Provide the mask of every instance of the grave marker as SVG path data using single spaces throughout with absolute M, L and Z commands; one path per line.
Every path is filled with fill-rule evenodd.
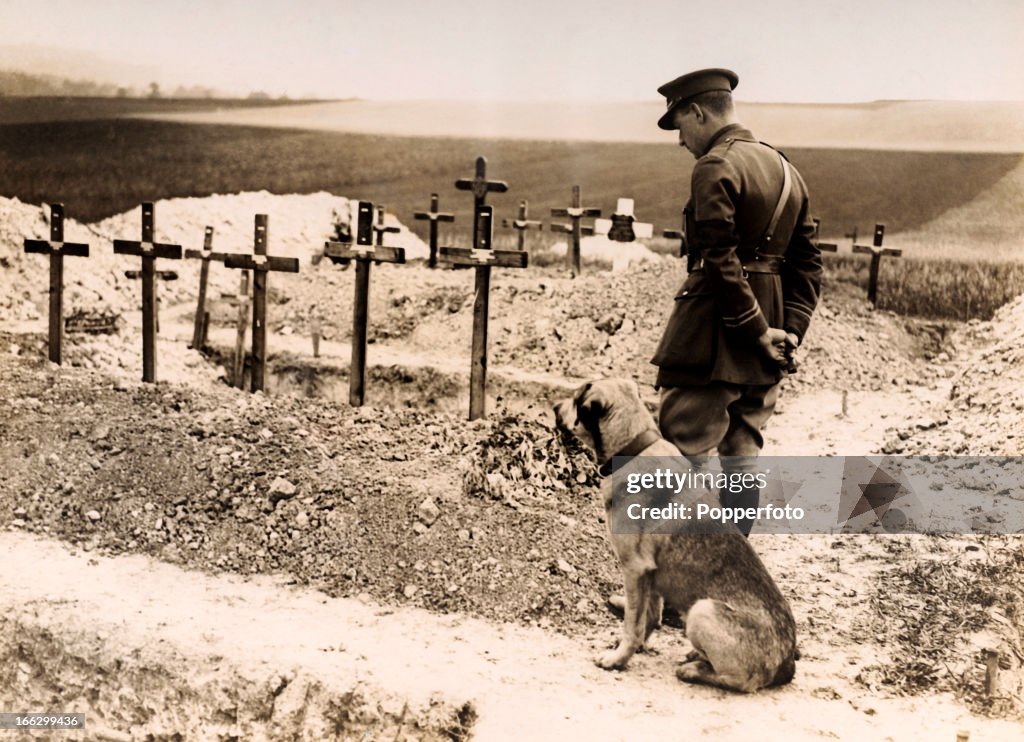
M 525 231 L 529 229 L 542 229 L 543 225 L 540 221 L 528 220 L 528 201 L 524 200 L 519 203 L 518 217 L 515 220 L 503 219 L 501 225 L 505 228 L 512 228 L 517 230 L 517 248 L 520 252 L 525 250 Z
M 458 179 L 454 186 L 460 190 L 471 190 L 474 196 L 474 209 L 485 204 L 487 193 L 492 192 L 502 193 L 508 191 L 508 185 L 503 181 L 491 181 L 486 178 L 486 158 L 481 156 L 476 159 L 475 168 L 475 175 L 473 179 Z
M 252 392 L 263 391 L 264 387 L 266 362 L 266 308 L 268 272 L 282 272 L 299 273 L 299 259 L 267 255 L 268 230 L 268 218 L 266 214 L 256 214 L 255 219 L 254 242 L 254 251 L 253 255 L 239 254 L 226 254 L 225 265 L 229 268 L 248 270 L 253 271 L 252 355 L 252 368 L 250 388 Z
M 377 221 L 372 225 L 372 229 L 375 236 L 375 240 L 373 244 L 377 246 L 383 246 L 384 235 L 388 233 L 398 233 L 401 231 L 399 227 L 389 226 L 385 226 L 385 206 L 382 204 L 376 206 Z
M 429 220 L 429 244 L 430 250 L 428 262 L 428 268 L 435 268 L 437 264 L 438 236 L 438 222 L 454 222 L 454 215 L 451 213 L 443 213 L 438 211 L 439 207 L 439 199 L 438 194 L 432 192 L 430 211 L 424 212 L 414 212 L 414 218 L 417 220 Z
M 618 198 L 615 211 L 609 219 L 596 219 L 594 225 L 594 234 L 599 234 L 607 235 L 610 240 L 622 242 L 632 242 L 638 239 L 647 239 L 653 235 L 653 224 L 637 222 L 634 215 L 634 200 L 627 198 Z
M 474 210 L 473 248 L 443 247 L 440 251 L 441 260 L 455 265 L 476 266 L 473 333 L 471 351 L 470 403 L 469 419 L 473 420 L 484 417 L 486 413 L 486 390 L 487 344 L 490 278 L 491 267 L 527 268 L 528 262 L 528 253 L 517 250 L 492 250 L 493 226 L 493 207 L 480 203 Z
M 460 190 L 470 190 L 474 197 L 473 248 L 441 248 L 441 258 L 453 265 L 472 265 L 476 267 L 475 277 L 474 322 L 471 359 L 470 418 L 476 419 L 485 415 L 487 320 L 490 283 L 490 266 L 497 261 L 505 261 L 509 259 L 503 250 L 500 256 L 490 248 L 493 231 L 493 210 L 485 204 L 487 193 L 492 192 L 504 193 L 509 189 L 505 181 L 489 181 L 486 175 L 486 158 L 481 156 L 476 159 L 474 179 L 458 179 L 454 185 Z M 519 254 L 522 265 L 509 267 L 526 267 L 526 254 Z
M 48 357 L 51 362 L 61 365 L 64 331 L 63 306 L 63 255 L 89 257 L 89 245 L 81 243 L 64 243 L 64 205 L 60 203 L 51 204 L 50 240 L 24 239 L 24 249 L 26 253 L 48 254 L 50 271 L 49 290 L 49 316 Z
M 212 242 L 214 230 L 212 226 L 206 226 L 204 236 L 204 245 L 202 250 L 187 249 L 184 256 L 189 259 L 198 259 L 202 261 L 201 265 L 196 314 L 195 312 L 193 338 L 189 347 L 195 349 L 202 349 L 206 343 L 209 316 L 205 309 L 209 270 L 209 264 L 212 259 L 223 263 L 227 253 L 212 252 Z
M 597 217 L 601 216 L 601 209 L 581 206 L 581 190 L 579 185 L 574 185 L 572 191 L 572 204 L 567 208 L 551 208 L 551 215 L 558 217 L 567 217 L 571 218 L 571 224 L 552 223 L 550 227 L 552 231 L 571 234 L 572 238 L 567 254 L 573 278 L 581 274 L 581 261 L 580 244 L 581 236 L 594 234 L 594 227 L 585 227 L 580 224 L 580 220 L 585 217 Z
M 868 298 L 872 305 L 876 305 L 880 262 L 882 256 L 901 257 L 902 249 L 882 248 L 885 228 L 885 224 L 876 224 L 874 233 L 873 246 L 853 245 L 853 253 L 870 254 L 871 258 L 868 291 Z
M 158 243 L 154 241 L 155 227 L 155 204 L 145 201 L 142 205 L 141 241 L 114 240 L 113 247 L 114 254 L 135 255 L 141 257 L 142 300 L 143 368 L 143 382 L 155 383 L 156 378 L 157 294 L 155 263 L 157 258 L 178 259 L 182 257 L 181 245 Z
M 354 259 L 356 263 L 354 307 L 353 312 L 353 332 L 350 371 L 350 405 L 361 406 L 364 402 L 369 290 L 371 261 L 399 263 L 405 263 L 405 248 L 384 246 L 382 242 L 384 233 L 391 231 L 398 232 L 397 228 L 383 228 L 383 207 L 378 208 L 378 225 L 373 223 L 373 203 L 360 201 L 358 205 L 358 224 L 355 244 L 348 242 L 325 242 L 324 254 L 335 263 Z M 376 231 L 376 246 L 372 235 Z
M 838 245 L 833 243 L 823 243 L 819 241 L 818 246 L 821 251 L 830 252 L 834 253 L 838 252 Z M 814 238 L 816 241 L 820 236 L 820 228 L 821 220 L 817 218 L 813 219 L 815 225 Z

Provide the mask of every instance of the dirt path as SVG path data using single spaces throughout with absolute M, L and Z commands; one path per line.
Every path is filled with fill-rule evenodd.
M 359 691 L 368 705 L 390 710 L 365 726 L 372 740 L 394 725 L 404 698 L 408 705 L 403 726 L 407 734 L 437 736 L 438 709 L 462 709 L 468 702 L 479 716 L 472 729 L 479 739 L 676 739 L 693 733 L 723 739 L 953 739 L 958 729 L 970 729 L 972 740 L 1024 740 L 1021 729 L 1011 723 L 976 719 L 945 697 L 882 700 L 851 686 L 833 670 L 843 656 L 806 657 L 792 686 L 748 697 L 678 683 L 671 670 L 686 649 L 678 632 L 667 631 L 655 641 L 656 653 L 637 657 L 627 673 L 605 673 L 590 662 L 603 637 L 578 641 L 537 630 L 409 609 L 395 610 L 281 585 L 281 581 L 195 574 L 140 556 L 110 558 L 73 552 L 64 545 L 10 532 L 0 536 L 0 601 L 6 637 L 17 627 L 23 645 L 15 688 L 42 688 L 63 670 L 32 654 L 38 631 L 56 630 L 67 640 L 62 653 L 88 663 L 99 643 L 108 663 L 118 656 L 135 672 L 147 671 L 149 685 L 126 694 L 119 676 L 97 673 L 94 687 L 57 684 L 63 707 L 79 711 L 91 695 L 104 710 L 110 739 L 133 738 L 149 733 L 201 735 L 233 725 L 206 721 L 209 726 L 197 729 L 199 702 L 183 695 L 177 707 L 153 708 L 153 699 L 181 683 L 181 673 L 194 689 L 209 686 L 214 678 L 287 679 L 271 700 L 270 721 L 281 725 L 288 713 L 313 726 L 316 695 Z M 236 731 L 268 731 L 271 723 L 237 713 Z M 7 690 L 2 705 L 17 704 Z M 134 718 L 135 726 L 112 728 Z M 11 655 L 11 640 L 1 644 Z

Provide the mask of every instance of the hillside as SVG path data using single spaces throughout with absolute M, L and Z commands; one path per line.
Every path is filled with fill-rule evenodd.
M 673 143 L 673 134 L 659 130 L 655 124 L 664 107 L 658 103 L 587 104 L 550 102 L 529 103 L 444 101 L 347 101 L 288 107 L 272 110 L 241 110 L 191 114 L 157 115 L 168 120 L 195 123 L 211 123 L 369 133 L 397 136 L 435 136 L 542 140 Z M 778 146 L 808 148 L 873 149 L 915 151 L 1024 152 L 1024 102 L 895 101 L 848 104 L 800 104 L 750 103 L 737 101 L 737 114 L 759 137 Z
M 981 191 L 961 204 L 950 208 L 937 217 L 900 235 L 901 244 L 908 245 L 919 254 L 944 254 L 950 257 L 972 251 L 978 243 L 988 248 L 986 257 L 998 258 L 1008 251 L 1019 259 L 1024 253 L 1024 159 L 989 188 Z M 997 250 L 995 246 L 1004 246 L 1004 250 Z

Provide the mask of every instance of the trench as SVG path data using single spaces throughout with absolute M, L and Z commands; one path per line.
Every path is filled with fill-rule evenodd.
M 430 365 L 396 364 L 368 364 L 364 384 L 364 404 L 379 407 L 417 410 L 438 414 L 465 415 L 469 407 L 469 375 L 439 369 Z M 337 404 L 350 404 L 350 377 L 348 365 L 289 353 L 279 353 L 268 356 L 265 376 L 266 394 L 314 398 Z M 578 385 L 571 379 L 516 377 L 492 368 L 487 375 L 487 413 L 504 413 L 538 417 L 549 416 L 552 405 Z M 222 369 L 225 380 L 231 377 L 232 350 L 221 346 L 207 348 L 207 359 Z M 247 389 L 250 379 L 250 365 L 247 357 L 241 385 Z

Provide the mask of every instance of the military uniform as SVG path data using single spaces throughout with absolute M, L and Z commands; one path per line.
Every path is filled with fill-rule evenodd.
M 776 149 L 760 142 L 741 124 L 729 124 L 712 135 L 693 170 L 686 223 L 688 275 L 675 297 L 674 307 L 652 361 L 658 367 L 657 384 L 662 390 L 659 422 L 662 434 L 688 456 L 697 457 L 717 448 L 719 455 L 738 458 L 722 463 L 732 470 L 750 470 L 764 442 L 760 431 L 773 412 L 783 372 L 760 348 L 757 341 L 769 328 L 780 328 L 803 339 L 819 296 L 822 266 L 804 180 Z M 677 79 L 658 90 L 668 97 L 668 110 L 658 123 L 662 129 L 675 129 L 672 118 L 676 108 L 706 90 L 732 90 L 738 79 L 729 70 L 706 70 Z M 723 494 L 723 504 L 746 507 L 757 504 L 757 490 L 727 501 Z
M 702 384 L 718 381 L 744 385 L 776 385 L 783 372 L 760 352 L 755 342 L 769 327 L 782 328 L 802 339 L 818 299 L 822 267 L 820 253 L 814 239 L 815 226 L 808 212 L 807 188 L 798 172 L 789 165 L 792 183 L 789 195 L 769 244 L 761 243 L 778 201 L 783 180 L 782 154 L 757 140 L 738 123 L 720 129 L 695 165 L 691 181 L 691 196 L 687 205 L 688 277 L 675 296 L 675 307 L 652 362 L 659 367 L 657 383 L 662 387 Z

